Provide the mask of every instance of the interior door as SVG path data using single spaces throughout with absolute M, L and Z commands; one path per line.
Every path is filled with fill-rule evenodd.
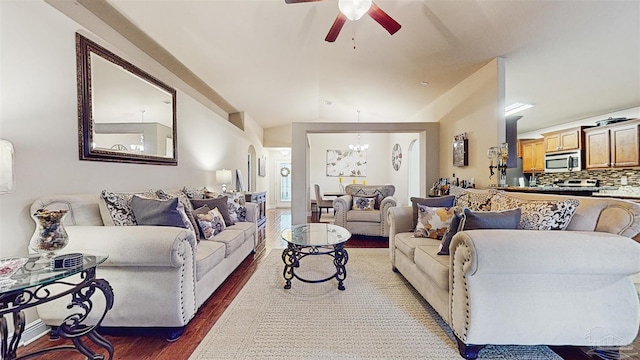
M 278 161 L 276 165 L 275 179 L 276 189 L 276 208 L 291 208 L 291 161 Z

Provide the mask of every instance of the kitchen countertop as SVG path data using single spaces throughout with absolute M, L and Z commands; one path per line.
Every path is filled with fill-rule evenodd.
M 622 186 L 614 189 L 603 189 L 597 193 L 593 193 L 592 196 L 607 197 L 611 197 L 631 199 L 640 199 L 640 187 L 626 186 Z
M 595 193 L 603 190 L 612 191 L 617 190 L 619 187 L 572 187 L 552 186 L 548 186 L 540 185 L 542 186 L 530 187 L 525 187 L 511 186 L 504 188 L 497 188 L 509 191 L 534 192 L 583 192 L 587 193 L 588 192 Z

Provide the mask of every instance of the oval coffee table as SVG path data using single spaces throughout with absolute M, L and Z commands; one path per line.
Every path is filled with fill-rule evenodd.
M 334 278 L 338 281 L 338 290 L 345 290 L 343 283 L 346 277 L 346 264 L 348 260 L 348 254 L 344 247 L 344 243 L 351 237 L 351 233 L 344 228 L 333 224 L 317 223 L 307 223 L 309 224 L 296 225 L 289 229 L 284 230 L 281 236 L 289 244 L 282 254 L 282 259 L 284 263 L 284 268 L 283 275 L 286 282 L 284 289 L 291 289 L 291 279 L 296 278 L 303 282 L 312 283 L 326 282 Z M 300 267 L 300 260 L 309 255 L 327 255 L 333 257 L 333 262 L 336 268 L 336 273 L 326 278 L 322 279 L 312 280 L 303 278 L 295 273 L 295 269 Z

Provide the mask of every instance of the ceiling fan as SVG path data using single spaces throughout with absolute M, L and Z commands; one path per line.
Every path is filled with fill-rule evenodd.
M 397 22 L 370 0 L 338 0 L 338 5 L 340 12 L 335 20 L 324 41 L 330 42 L 334 42 L 339 34 L 343 26 L 347 19 L 354 21 L 358 20 L 365 14 L 367 14 L 386 29 L 392 35 L 400 29 L 401 25 Z M 321 0 L 284 0 L 288 4 L 301 3 L 323 1 Z

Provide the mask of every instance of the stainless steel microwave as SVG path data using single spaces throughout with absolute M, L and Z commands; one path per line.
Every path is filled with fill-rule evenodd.
M 553 173 L 554 172 L 563 172 L 578 171 L 582 170 L 582 154 L 579 150 L 577 151 L 565 152 L 561 153 L 547 154 L 545 156 L 545 160 L 544 171 Z

